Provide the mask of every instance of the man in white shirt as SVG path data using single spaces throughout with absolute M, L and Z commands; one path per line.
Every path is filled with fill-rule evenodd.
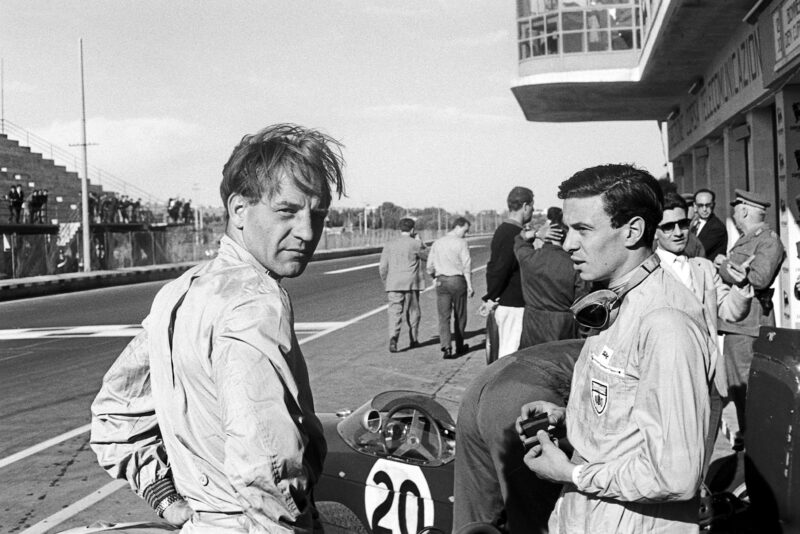
M 720 277 L 713 263 L 705 258 L 688 258 L 685 254 L 689 232 L 690 220 L 687 216 L 687 206 L 685 200 L 673 192 L 665 195 L 663 216 L 655 235 L 658 247 L 655 251 L 661 259 L 661 264 L 664 269 L 677 277 L 703 304 L 710 337 L 717 339 L 718 319 L 738 321 L 747 316 L 753 295 L 753 290 L 751 284 L 729 287 Z M 711 406 L 710 429 L 706 443 L 707 450 L 711 450 L 716 440 L 718 426 L 722 415 L 723 401 L 728 395 L 728 384 L 726 376 L 725 361 L 719 346 L 713 361 L 715 389 L 711 392 Z M 745 281 L 747 274 L 747 265 L 731 265 L 730 273 L 739 282 Z M 706 468 L 709 463 L 706 457 Z
M 433 243 L 428 259 L 427 270 L 430 275 L 435 278 L 436 283 L 440 344 L 444 359 L 450 359 L 466 353 L 470 348 L 464 342 L 464 336 L 467 320 L 467 296 L 472 297 L 474 293 L 471 278 L 471 258 L 468 245 L 465 237 L 470 228 L 470 222 L 462 216 L 453 221 L 452 229 L 444 236 Z M 453 315 L 455 347 L 455 355 L 452 350 L 450 324 Z

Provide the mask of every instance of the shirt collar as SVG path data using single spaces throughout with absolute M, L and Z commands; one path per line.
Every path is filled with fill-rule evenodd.
M 268 269 L 267 269 L 249 252 L 230 237 L 227 235 L 223 235 L 220 242 L 219 254 L 231 257 L 243 262 L 251 265 L 257 270 L 274 278 Z
M 665 249 L 658 247 L 656 250 L 656 254 L 658 254 L 662 261 L 667 264 L 671 264 L 677 262 L 682 264 L 686 262 L 687 257 L 684 255 L 677 255 Z
M 756 225 L 750 229 L 751 230 L 747 232 L 742 235 L 749 236 L 756 235 L 768 227 L 768 224 L 765 222 L 761 222 Z
M 509 218 L 508 218 L 503 221 L 505 223 L 511 224 L 518 227 L 522 228 L 523 226 L 521 223 L 513 219 Z

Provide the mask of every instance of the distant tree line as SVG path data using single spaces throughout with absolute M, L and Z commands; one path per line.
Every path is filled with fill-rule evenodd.
M 366 209 L 367 229 L 396 229 L 399 220 L 405 217 L 415 218 L 417 230 L 427 229 L 434 230 L 439 228 L 448 229 L 455 218 L 462 216 L 471 221 L 473 225 L 472 232 L 492 230 L 505 218 L 507 214 L 489 210 L 484 210 L 478 213 L 464 212 L 450 212 L 443 208 L 431 207 L 421 208 L 406 208 L 390 202 L 385 202 L 379 206 Z M 326 223 L 327 227 L 336 228 L 346 227 L 355 230 L 362 228 L 365 208 L 331 208 Z M 203 211 L 204 224 L 224 223 L 224 210 L 220 208 L 212 208 L 206 207 Z
M 366 225 L 368 229 L 396 229 L 399 221 L 403 218 L 408 217 L 415 219 L 417 229 L 447 229 L 455 218 L 462 216 L 471 221 L 474 225 L 479 222 L 490 221 L 493 227 L 497 219 L 502 220 L 503 215 L 493 211 L 483 211 L 478 214 L 472 214 L 468 211 L 464 212 L 450 212 L 443 208 L 434 207 L 416 208 L 406 208 L 390 202 L 385 202 L 379 206 L 368 208 L 331 208 L 327 222 L 328 227 L 347 227 L 358 228 L 363 226 L 366 214 Z

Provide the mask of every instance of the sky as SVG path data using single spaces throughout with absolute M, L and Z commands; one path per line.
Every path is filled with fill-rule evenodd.
M 658 178 L 666 172 L 664 151 L 657 122 L 536 123 L 526 121 L 509 87 L 517 75 L 514 0 L 303 0 L 217 1 L 157 0 L 3 0 L 0 12 L 0 56 L 3 60 L 4 119 L 80 156 L 81 128 L 80 38 L 83 42 L 87 133 L 89 164 L 161 199 L 184 197 L 202 205 L 221 206 L 218 190 L 222 166 L 241 137 L 276 122 L 291 122 L 322 130 L 343 143 L 348 198 L 333 202 L 335 207 L 371 207 L 386 201 L 410 208 L 437 206 L 453 211 L 504 210 L 507 191 L 519 184 L 534 189 L 536 209 L 558 204 L 557 185 L 580 169 L 601 163 L 628 162 L 646 168 Z

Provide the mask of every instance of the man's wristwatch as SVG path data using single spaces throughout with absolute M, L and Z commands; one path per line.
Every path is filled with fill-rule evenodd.
M 183 499 L 177 491 L 170 476 L 165 477 L 157 480 L 145 488 L 142 496 L 155 511 L 161 517 L 168 506 Z
M 176 502 L 183 500 L 183 498 L 177 493 L 173 493 L 168 495 L 164 499 L 160 500 L 155 508 L 155 510 L 158 516 L 163 518 L 163 514 L 168 507 Z

